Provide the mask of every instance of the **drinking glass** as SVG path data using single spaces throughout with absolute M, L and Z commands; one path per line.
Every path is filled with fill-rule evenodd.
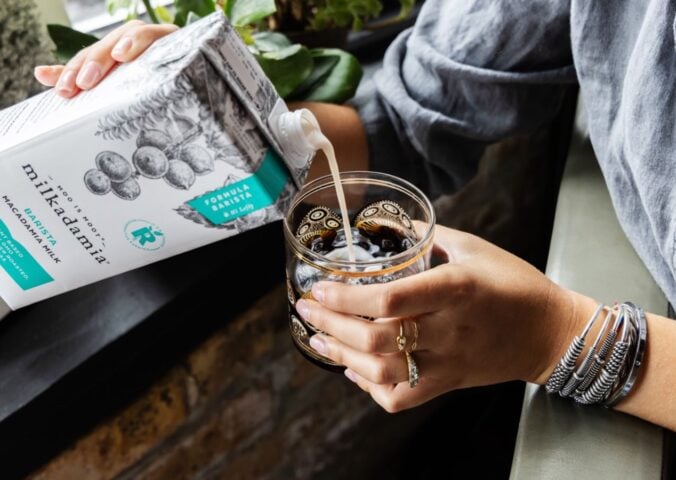
M 409 247 L 399 253 L 393 252 L 387 257 L 374 258 L 366 254 L 364 249 L 359 249 L 354 263 L 344 256 L 329 258 L 326 254 L 301 241 L 304 233 L 306 239 L 321 230 L 342 225 L 332 177 L 327 175 L 307 183 L 293 200 L 284 222 L 284 231 L 286 247 L 286 265 L 289 313 L 289 327 L 294 344 L 303 356 L 314 364 L 332 371 L 342 371 L 343 367 L 315 351 L 309 344 L 309 339 L 318 332 L 313 326 L 307 323 L 298 315 L 295 306 L 299 299 L 312 299 L 311 289 L 313 284 L 319 281 L 334 281 L 357 285 L 388 282 L 424 271 L 429 268 L 432 248 L 435 214 L 431 202 L 417 187 L 402 179 L 385 173 L 353 171 L 340 173 L 352 224 L 357 222 L 366 228 L 374 228 L 385 235 L 403 233 L 409 240 L 402 244 Z M 353 224 L 352 230 L 357 246 L 363 238 Z

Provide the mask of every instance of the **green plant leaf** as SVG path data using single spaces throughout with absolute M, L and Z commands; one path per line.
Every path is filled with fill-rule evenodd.
M 290 99 L 303 99 L 305 94 L 321 82 L 327 78 L 331 71 L 339 61 L 339 56 L 317 56 L 313 55 L 314 65 L 311 74 L 306 78 L 304 82 L 295 89 L 290 96 Z
M 304 100 L 331 103 L 343 103 L 353 97 L 360 82 L 363 74 L 361 66 L 356 58 L 349 53 L 339 49 L 313 49 L 312 54 L 316 61 L 325 56 L 332 57 L 338 57 L 338 61 L 327 76 L 313 86 L 304 97 Z
M 363 27 L 364 22 L 376 17 L 381 13 L 383 6 L 381 0 L 326 0 L 319 2 L 315 2 L 314 16 L 310 23 L 311 28 L 315 30 L 322 30 L 330 28 L 343 28 L 350 27 L 354 30 L 359 30 Z
M 59 60 L 65 62 L 69 60 L 74 56 L 82 49 L 98 41 L 98 38 L 88 34 L 83 33 L 62 25 L 52 24 L 47 25 L 48 34 L 56 46 L 56 54 Z
M 400 19 L 404 19 L 408 17 L 412 11 L 416 3 L 416 0 L 400 0 L 401 8 L 400 13 L 398 18 Z
M 235 29 L 245 44 L 251 48 L 254 46 L 255 41 L 253 35 L 254 30 L 251 26 L 247 25 L 245 26 L 241 26 L 235 27 Z M 258 50 L 254 48 L 253 53 L 258 53 Z
M 105 5 L 107 10 L 110 15 L 114 15 L 119 9 L 130 9 L 132 0 L 106 0 Z
M 127 14 L 126 21 L 132 20 L 137 18 L 138 14 L 139 4 L 141 0 L 132 0 L 131 4 L 127 10 Z
M 253 36 L 254 44 L 258 51 L 265 52 L 277 51 L 292 45 L 291 41 L 284 35 L 276 32 L 265 31 L 254 33 Z
M 159 6 L 154 9 L 157 16 L 162 22 L 167 23 L 173 23 L 174 21 L 174 16 L 167 8 L 160 6 Z
M 287 47 L 278 50 L 266 52 L 262 53 L 262 57 L 271 60 L 283 60 L 296 54 L 304 48 L 306 48 L 299 44 L 294 44 Z
M 259 21 L 276 12 L 276 7 L 275 0 L 228 0 L 225 6 L 225 13 L 233 25 L 238 26 L 248 25 Z
M 151 20 L 155 24 L 159 24 L 160 20 L 157 15 L 152 5 L 150 0 L 142 0 L 143 4 L 145 7 L 147 13 Z M 138 2 L 136 0 L 136 4 L 133 8 L 133 13 L 137 16 Z
M 176 13 L 175 14 L 174 23 L 179 26 L 185 26 L 190 12 L 191 12 L 200 17 L 204 17 L 215 11 L 216 9 L 214 0 L 176 0 L 174 3 Z
M 313 60 L 309 50 L 305 47 L 299 45 L 295 45 L 276 52 L 269 52 L 259 55 L 255 55 L 263 70 L 275 87 L 278 93 L 282 98 L 286 98 L 290 94 L 311 74 L 313 67 Z

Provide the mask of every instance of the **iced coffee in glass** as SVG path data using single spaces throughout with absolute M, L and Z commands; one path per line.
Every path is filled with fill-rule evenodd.
M 287 258 L 286 265 L 289 308 L 289 327 L 294 344 L 307 359 L 324 368 L 334 371 L 342 371 L 343 367 L 316 352 L 310 345 L 309 340 L 317 331 L 300 317 L 294 308 L 298 299 L 311 299 L 312 285 L 319 281 L 334 281 L 357 285 L 388 282 L 429 269 L 435 217 L 432 205 L 422 192 L 409 182 L 388 174 L 373 172 L 342 172 L 340 176 L 348 210 L 351 238 L 350 244 L 338 206 L 335 187 L 331 176 L 322 177 L 306 184 L 293 201 L 284 223 Z

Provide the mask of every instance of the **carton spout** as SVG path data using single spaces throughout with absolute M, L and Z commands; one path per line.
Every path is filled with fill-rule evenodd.
M 321 132 L 319 125 L 315 117 L 310 110 L 304 109 L 288 112 L 280 114 L 272 125 L 274 133 L 286 149 L 288 161 L 295 167 L 303 168 L 307 163 L 309 158 L 320 148 L 319 143 L 319 139 Z
M 301 125 L 304 135 L 309 145 L 309 147 L 316 151 L 322 147 L 324 137 L 321 131 L 321 129 L 317 120 L 310 110 L 306 109 L 299 110 Z

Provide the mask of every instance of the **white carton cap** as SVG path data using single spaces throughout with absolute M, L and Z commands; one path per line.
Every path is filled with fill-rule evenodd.
M 321 133 L 319 125 L 315 117 L 310 110 L 304 109 L 283 113 L 277 117 L 275 122 L 271 122 L 271 126 L 275 135 L 283 146 L 288 160 L 294 167 L 301 168 L 307 164 L 308 157 L 312 155 L 317 151 L 318 147 L 314 140 L 317 133 Z

